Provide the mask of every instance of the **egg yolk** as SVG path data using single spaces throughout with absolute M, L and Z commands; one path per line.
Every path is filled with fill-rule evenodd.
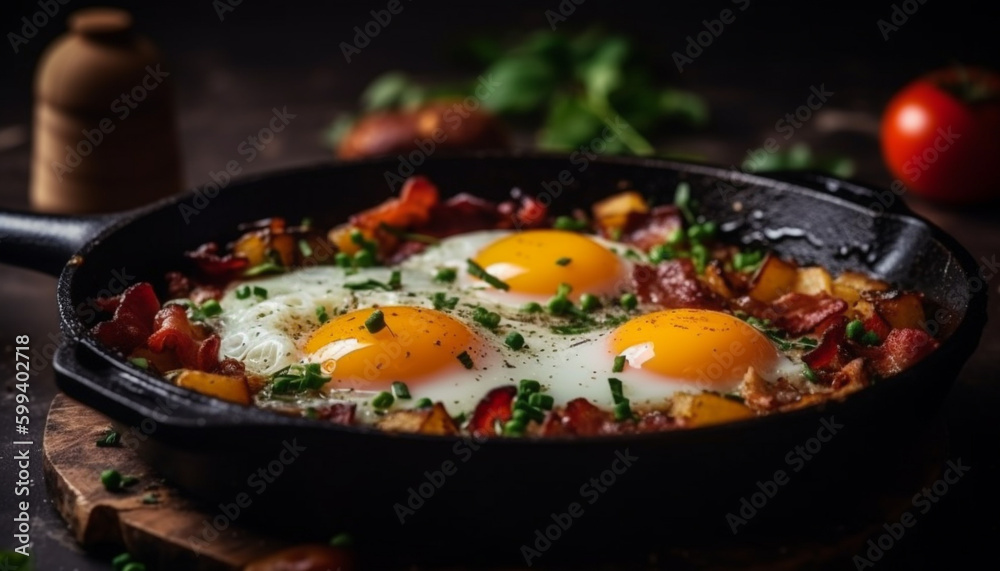
M 651 372 L 675 380 L 687 381 L 712 390 L 729 391 L 737 386 L 750 366 L 762 373 L 773 370 L 780 358 L 776 349 L 761 332 L 732 315 L 713 311 L 690 309 L 676 309 L 656 312 L 633 318 L 616 329 L 609 338 L 614 354 L 625 356 L 629 367 Z
M 313 333 L 303 348 L 310 356 L 309 361 L 321 363 L 322 371 L 332 379 L 326 388 L 353 388 L 365 390 L 387 390 L 393 381 L 402 381 L 412 385 L 431 379 L 437 373 L 450 369 L 459 369 L 463 366 L 457 357 L 466 351 L 471 355 L 478 344 L 475 336 L 464 324 L 439 311 L 419 307 L 388 306 L 379 308 L 383 313 L 385 326 L 371 333 L 365 323 L 375 310 L 371 308 L 356 310 L 331 319 Z
M 579 233 L 556 230 L 532 230 L 515 233 L 497 240 L 480 250 L 474 260 L 488 273 L 508 284 L 511 292 L 543 296 L 554 295 L 562 283 L 572 286 L 572 298 L 584 293 L 598 294 L 605 293 L 615 293 L 616 286 L 624 274 L 624 266 L 619 257 L 600 244 Z

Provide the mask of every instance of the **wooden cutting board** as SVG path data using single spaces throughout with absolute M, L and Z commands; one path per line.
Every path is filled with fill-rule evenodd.
M 199 537 L 207 515 L 199 510 L 198 506 L 161 481 L 142 463 L 134 452 L 124 447 L 98 447 L 94 444 L 106 431 L 111 423 L 106 417 L 60 393 L 53 400 L 46 423 L 43 448 L 45 477 L 51 500 L 66 521 L 73 536 L 86 549 L 127 551 L 139 560 L 154 565 L 156 569 L 182 569 L 196 571 L 233 571 L 262 556 L 288 546 L 288 544 L 234 525 L 219 533 L 218 539 L 211 543 L 193 542 L 189 538 Z M 140 479 L 137 484 L 117 493 L 107 491 L 100 480 L 101 471 L 112 468 Z M 144 503 L 143 497 L 154 496 L 157 503 Z
M 101 414 L 61 394 L 52 401 L 44 433 L 44 470 L 50 496 L 77 541 L 86 549 L 115 553 L 126 551 L 155 569 L 195 571 L 241 571 L 248 563 L 290 545 L 251 529 L 232 526 L 220 533 L 218 539 L 208 544 L 196 540 L 211 512 L 199 510 L 199 506 L 159 479 L 126 447 L 96 447 L 95 442 L 106 432 L 111 422 Z M 877 518 L 848 532 L 808 540 L 783 541 L 779 538 L 690 549 L 675 549 L 651 555 L 648 568 L 764 571 L 789 570 L 805 567 L 816 569 L 840 569 L 850 567 L 850 556 L 859 553 L 868 539 L 881 533 L 880 523 L 897 519 L 915 483 L 932 481 L 939 476 L 936 470 L 930 469 L 878 497 Z M 100 480 L 101 471 L 111 468 L 139 478 L 139 483 L 115 494 L 106 490 Z M 427 569 L 398 561 L 375 565 L 371 568 Z M 941 466 L 943 451 L 935 452 L 929 466 Z M 157 503 L 144 503 L 143 498 L 153 493 Z

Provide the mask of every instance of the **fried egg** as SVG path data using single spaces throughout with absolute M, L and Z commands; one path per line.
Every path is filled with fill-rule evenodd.
M 450 237 L 395 266 L 349 270 L 331 266 L 305 268 L 232 285 L 220 302 L 224 311 L 215 324 L 221 339 L 221 355 L 241 360 L 249 373 L 268 377 L 290 365 L 316 363 L 330 380 L 315 398 L 358 402 L 358 419 L 373 419 L 370 399 L 396 382 L 406 383 L 413 402 L 424 397 L 444 403 L 451 414 L 469 413 L 488 390 L 525 379 L 538 380 L 558 405 L 582 397 L 603 408 L 614 405 L 607 379 L 619 377 L 633 406 L 656 406 L 678 392 L 733 391 L 750 365 L 767 379 L 801 374 L 762 333 L 732 315 L 706 310 L 666 310 L 642 305 L 629 312 L 613 302 L 629 290 L 632 265 L 622 246 L 592 236 L 556 230 L 484 231 Z M 567 319 L 544 312 L 528 313 L 521 309 L 525 301 L 547 302 L 566 283 L 572 300 L 587 292 L 603 300 L 602 307 L 588 314 L 592 325 L 570 334 L 557 330 Z M 465 271 L 469 259 L 509 286 L 506 292 Z M 388 284 L 392 271 L 399 271 L 401 288 L 357 288 L 358 283 Z M 498 313 L 500 322 L 494 328 L 476 319 L 476 311 Z M 448 284 L 434 280 L 440 268 L 455 268 L 458 277 Z M 503 342 L 510 332 L 521 333 L 526 344 L 518 350 Z M 365 326 L 375 309 L 381 310 L 384 327 L 372 329 Z M 617 356 L 627 360 L 621 372 L 612 371 Z M 259 295 L 245 295 L 250 284 Z M 396 407 L 412 406 L 398 400 Z

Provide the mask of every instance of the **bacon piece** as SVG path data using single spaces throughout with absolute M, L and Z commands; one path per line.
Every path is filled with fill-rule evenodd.
M 682 225 L 682 217 L 679 209 L 673 205 L 664 205 L 655 207 L 650 212 L 639 212 L 635 211 L 628 213 L 621 235 L 621 241 L 635 246 L 646 251 L 656 245 L 665 243 L 674 232 L 680 229 Z
M 633 285 L 641 301 L 657 304 L 667 308 L 695 308 L 721 310 L 724 306 L 723 300 L 716 295 L 710 288 L 699 280 L 693 264 L 689 259 L 678 259 L 661 263 L 654 268 L 637 263 L 632 276 Z
M 844 300 L 830 296 L 826 294 L 811 295 L 793 292 L 783 295 L 772 303 L 774 316 L 771 320 L 775 326 L 785 331 L 792 336 L 800 336 L 813 330 L 826 319 L 844 313 L 848 306 Z
M 832 371 L 841 369 L 847 361 L 846 353 L 844 347 L 847 320 L 842 316 L 832 318 L 828 323 L 824 322 L 823 326 L 825 327 L 821 340 L 816 348 L 802 356 L 802 360 L 814 371 Z
M 148 337 L 147 345 L 150 350 L 160 353 L 171 350 L 184 368 L 195 369 L 208 372 L 216 370 L 219 366 L 218 353 L 220 341 L 217 335 L 206 336 L 203 330 L 189 321 L 185 308 L 179 305 L 168 305 L 157 313 L 154 322 L 154 332 Z
M 129 287 L 119 296 L 97 300 L 98 307 L 109 309 L 113 308 L 114 314 L 111 320 L 98 323 L 91 331 L 95 338 L 105 345 L 126 355 L 142 345 L 154 329 L 154 318 L 161 306 L 151 284 L 142 282 Z
M 862 356 L 866 358 L 869 366 L 875 373 L 884 378 L 894 375 L 910 367 L 938 348 L 939 343 L 923 330 L 906 328 L 891 330 L 881 345 L 873 347 L 857 347 L 856 351 Z
M 336 424 L 346 425 L 350 425 L 354 424 L 356 405 L 355 403 L 334 403 L 332 405 L 316 409 L 317 419 L 329 421 Z
M 373 233 L 383 224 L 398 228 L 409 228 L 427 223 L 431 209 L 438 203 L 439 195 L 436 186 L 427 179 L 421 176 L 415 176 L 407 179 L 404 183 L 399 197 L 390 199 L 375 207 L 352 216 L 350 220 L 351 226 Z
M 187 298 L 190 294 L 194 286 L 190 278 L 179 272 L 173 271 L 165 273 L 165 280 L 167 284 L 167 293 L 168 299 L 174 299 Z
M 580 435 L 594 435 L 600 433 L 604 425 L 609 418 L 609 414 L 603 411 L 584 398 L 578 398 L 568 402 L 564 409 L 562 423 L 569 433 Z
M 863 321 L 863 323 L 865 330 L 874 332 L 878 336 L 880 344 L 886 339 L 892 328 L 887 321 L 880 316 L 877 312 L 872 312 L 872 314 Z
M 445 237 L 462 233 L 480 230 L 497 228 L 503 225 L 503 217 L 495 203 L 483 199 L 466 193 L 460 193 L 437 205 L 432 208 L 426 223 L 417 227 L 414 231 L 420 233 L 438 237 Z M 512 220 L 508 217 L 506 227 L 512 226 Z M 513 216 L 513 209 L 511 208 L 508 216 Z
M 831 388 L 838 392 L 836 394 L 847 394 L 861 389 L 869 385 L 868 377 L 864 367 L 864 359 L 858 358 L 851 361 L 839 371 L 833 375 L 831 383 Z
M 249 259 L 228 254 L 220 257 L 218 244 L 214 242 L 209 242 L 190 252 L 186 252 L 185 256 L 193 261 L 202 273 L 213 279 L 226 280 L 234 278 L 249 266 Z
M 469 430 L 474 434 L 484 436 L 496 436 L 496 421 L 507 422 L 512 416 L 512 404 L 517 392 L 517 388 L 511 385 L 498 387 L 491 390 L 479 401 L 469 421 Z
M 226 358 L 221 360 L 215 368 L 211 372 L 222 375 L 237 377 L 246 377 L 245 365 L 241 361 L 231 358 Z

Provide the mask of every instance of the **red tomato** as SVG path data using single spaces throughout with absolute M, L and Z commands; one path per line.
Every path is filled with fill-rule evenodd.
M 915 193 L 930 199 L 952 203 L 971 203 L 1000 195 L 1000 179 L 993 172 L 1000 157 L 1000 74 L 977 68 L 952 69 L 936 71 L 909 84 L 890 101 L 881 122 L 881 144 L 884 158 L 891 173 Z

